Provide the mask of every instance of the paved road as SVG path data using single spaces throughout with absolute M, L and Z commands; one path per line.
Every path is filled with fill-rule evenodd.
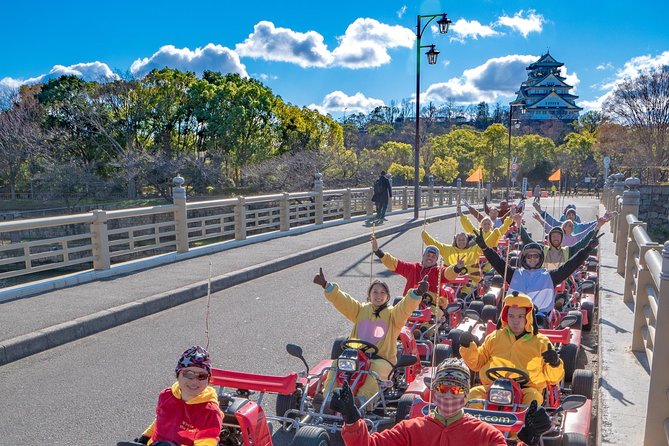
M 151 419 L 157 395 L 161 389 L 172 384 L 174 365 L 180 353 L 193 343 L 205 344 L 205 323 L 208 299 L 202 298 L 179 306 L 0 367 L 0 391 L 5 397 L 0 408 L 0 435 L 3 444 L 21 444 L 35 440 L 55 445 L 90 444 L 112 444 L 117 440 L 137 435 Z M 210 350 L 215 364 L 220 367 L 262 373 L 286 373 L 300 368 L 300 362 L 285 354 L 284 347 L 289 341 L 301 344 L 310 363 L 328 355 L 333 337 L 349 333 L 350 324 L 332 308 L 322 296 L 322 291 L 310 281 L 320 265 L 329 279 L 335 281 L 354 295 L 363 298 L 370 276 L 370 248 L 364 243 L 213 294 L 209 310 Z M 418 259 L 421 247 L 418 228 L 381 239 L 383 248 L 401 258 Z M 429 231 L 449 242 L 454 233 L 454 219 L 429 225 Z M 372 266 L 374 276 L 387 277 L 394 295 L 402 291 L 403 280 L 384 271 L 380 263 L 376 260 Z M 169 275 L 189 274 L 178 264 L 165 269 Z M 594 207 L 579 207 L 586 219 L 595 213 Z M 314 246 L 321 242 L 317 231 L 310 234 Z M 278 434 L 276 444 L 287 444 L 287 437 Z M 157 277 L 162 267 L 150 273 Z M 592 199 L 581 203 L 595 204 Z

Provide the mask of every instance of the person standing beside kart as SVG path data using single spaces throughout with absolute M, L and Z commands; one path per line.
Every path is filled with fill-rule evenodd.
M 433 245 L 426 246 L 423 252 L 421 262 L 407 262 L 396 258 L 389 253 L 382 250 L 378 247 L 378 242 L 374 234 L 370 239 L 373 252 L 382 262 L 387 269 L 400 275 L 406 279 L 405 288 L 402 295 L 406 295 L 411 288 L 416 288 L 422 278 L 427 277 L 429 286 L 428 291 L 430 304 L 432 311 L 437 317 L 441 317 L 443 313 L 440 308 L 445 308 L 449 302 L 443 287 L 440 291 L 437 288 L 439 284 L 445 284 L 448 280 L 453 280 L 461 273 L 465 270 L 463 258 L 459 258 L 457 263 L 451 268 L 438 266 L 439 255 L 439 251 L 437 247 Z
M 417 309 L 421 301 L 422 296 L 427 292 L 429 285 L 426 277 L 421 280 L 415 289 L 411 289 L 397 305 L 389 305 L 390 295 L 388 286 L 384 281 L 374 280 L 367 290 L 367 303 L 361 303 L 340 289 L 336 283 L 327 282 L 321 267 L 318 273 L 312 281 L 323 288 L 325 297 L 340 313 L 354 324 L 349 339 L 358 339 L 373 344 L 378 348 L 378 352 L 371 359 L 370 371 L 376 372 L 381 380 L 387 380 L 397 360 L 397 337 L 413 311 Z M 375 395 L 379 389 L 376 380 L 369 375 L 359 390 L 358 395 L 361 406 Z M 333 373 L 329 373 L 323 387 L 327 389 L 334 378 Z
M 219 406 L 217 394 L 213 387 L 208 386 L 211 375 L 211 362 L 208 352 L 200 346 L 193 346 L 185 351 L 179 360 L 175 369 L 177 381 L 170 387 L 160 393 L 156 410 L 156 418 L 152 423 L 135 442 L 143 444 L 158 446 L 163 445 L 212 446 L 218 445 L 222 422 L 222 416 Z
M 541 325 L 545 326 L 545 321 L 553 310 L 555 302 L 555 287 L 565 280 L 583 264 L 591 252 L 598 244 L 598 238 L 602 235 L 593 237 L 585 248 L 580 250 L 557 269 L 549 270 L 543 267 L 544 253 L 542 246 L 533 242 L 525 245 L 522 250 L 518 259 L 519 267 L 510 266 L 492 249 L 488 247 L 482 234 L 478 232 L 475 238 L 477 245 L 482 249 L 483 253 L 496 271 L 505 278 L 509 286 L 509 292 L 516 291 L 530 296 L 533 303 L 538 309 L 538 317 Z
M 492 383 L 485 371 L 493 367 L 511 367 L 527 372 L 530 381 L 522 389 L 522 404 L 528 405 L 535 399 L 539 404 L 543 403 L 543 390 L 550 384 L 558 384 L 565 375 L 563 362 L 547 337 L 539 332 L 534 313 L 534 306 L 529 296 L 514 292 L 505 297 L 503 306 L 496 330 L 486 337 L 481 346 L 477 346 L 471 333 L 465 331 L 460 337 L 460 355 L 471 370 L 479 372 L 482 385 L 472 388 L 468 395 L 468 401 L 482 399 L 486 399 L 488 389 Z M 478 403 L 470 406 L 477 407 Z
M 345 446 L 440 446 L 452 444 L 478 446 L 502 446 L 507 444 L 502 433 L 492 425 L 464 413 L 465 397 L 470 387 L 470 372 L 460 359 L 447 358 L 437 366 L 431 385 L 433 402 L 436 408 L 427 415 L 401 421 L 391 428 L 370 435 L 367 426 L 356 407 L 350 387 L 345 381 L 342 389 L 336 391 L 330 406 L 332 410 L 341 413 L 345 423 L 341 435 Z M 540 435 L 551 427 L 551 421 L 545 409 L 534 402 L 525 414 L 525 424 L 521 429 L 517 437 L 522 441 L 518 446 L 533 446 L 539 444 Z

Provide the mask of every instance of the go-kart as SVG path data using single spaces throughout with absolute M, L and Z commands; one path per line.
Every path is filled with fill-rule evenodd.
M 356 397 L 356 403 L 370 432 L 374 432 L 394 424 L 396 408 L 400 397 L 406 392 L 409 382 L 416 380 L 411 368 L 419 361 L 415 355 L 399 355 L 388 380 L 382 379 L 375 372 L 370 370 L 371 361 L 378 351 L 376 345 L 360 340 L 344 340 L 335 345 L 341 351 L 337 359 L 328 359 L 318 362 L 314 367 L 310 367 L 304 358 L 301 347 L 290 343 L 285 347 L 289 354 L 301 360 L 307 369 L 299 372 L 296 389 L 290 394 L 277 394 L 276 415 L 282 419 L 285 429 L 289 430 L 294 428 L 303 429 L 310 426 L 318 426 L 333 432 L 340 431 L 343 426 L 343 420 L 340 414 L 331 412 L 329 406 L 333 392 L 337 388 L 346 380 L 356 396 L 359 389 L 367 379 L 375 379 L 379 390 L 369 399 L 363 403 Z M 329 372 L 335 375 L 326 388 L 325 381 Z
M 548 386 L 544 395 L 544 406 L 552 420 L 552 427 L 542 435 L 540 444 L 558 446 L 576 446 L 587 445 L 590 428 L 590 414 L 592 406 L 592 391 L 594 379 L 591 371 L 577 370 L 571 388 L 562 388 L 557 385 Z M 467 401 L 465 409 L 466 413 L 493 425 L 503 433 L 509 444 L 515 444 L 517 434 L 523 426 L 528 406 L 522 404 L 522 387 L 529 382 L 529 376 L 525 371 L 510 367 L 494 367 L 486 370 L 486 376 L 492 383 L 489 388 L 485 399 Z M 423 395 L 405 403 L 399 421 L 407 417 L 411 418 L 428 415 L 434 406 L 429 404 L 429 392 L 426 397 Z M 474 408 L 473 404 L 480 407 Z
M 294 394 L 297 388 L 298 373 L 293 373 L 283 376 L 273 375 L 255 374 L 212 368 L 210 384 L 214 386 L 219 386 L 218 393 L 219 405 L 223 415 L 223 419 L 218 446 L 272 446 L 271 427 L 267 420 L 285 422 L 284 418 L 275 416 L 266 416 L 262 407 L 262 403 L 265 393 L 275 393 L 279 396 L 288 396 Z M 290 446 L 310 446 L 316 444 L 320 446 L 328 446 L 330 441 L 327 431 L 316 426 L 308 426 L 297 431 Z M 141 446 L 140 443 L 123 441 L 117 443 L 117 446 Z M 256 399 L 250 398 L 257 394 Z

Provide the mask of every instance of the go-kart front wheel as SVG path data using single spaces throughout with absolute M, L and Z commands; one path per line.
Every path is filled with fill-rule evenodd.
M 587 446 L 587 441 L 586 437 L 582 434 L 573 432 L 568 432 L 563 434 L 561 446 Z
M 395 415 L 395 424 L 408 418 L 409 417 L 415 396 L 410 394 L 405 394 L 400 397 Z
M 325 429 L 315 426 L 303 426 L 298 430 L 293 439 L 291 446 L 329 446 L 330 440 L 328 433 Z
M 283 417 L 288 410 L 295 409 L 299 408 L 299 403 L 300 395 L 298 391 L 296 391 L 288 395 L 280 394 L 277 395 L 275 409 L 275 413 L 279 416 Z M 293 425 L 288 422 L 284 422 L 282 426 L 284 430 L 290 430 Z M 295 415 L 290 415 L 289 418 L 295 418 Z

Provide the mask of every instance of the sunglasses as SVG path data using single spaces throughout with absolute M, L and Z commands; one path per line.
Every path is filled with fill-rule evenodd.
M 538 259 L 540 258 L 540 254 L 526 254 L 526 258 L 529 259 Z
M 437 384 L 434 388 L 435 391 L 441 393 L 445 393 L 450 392 L 454 395 L 460 395 L 464 393 L 464 389 L 461 387 L 457 385 Z
M 209 373 L 205 372 L 195 372 L 186 370 L 181 372 L 181 376 L 186 379 L 191 380 L 196 379 L 200 381 L 208 380 L 209 376 L 210 376 Z

